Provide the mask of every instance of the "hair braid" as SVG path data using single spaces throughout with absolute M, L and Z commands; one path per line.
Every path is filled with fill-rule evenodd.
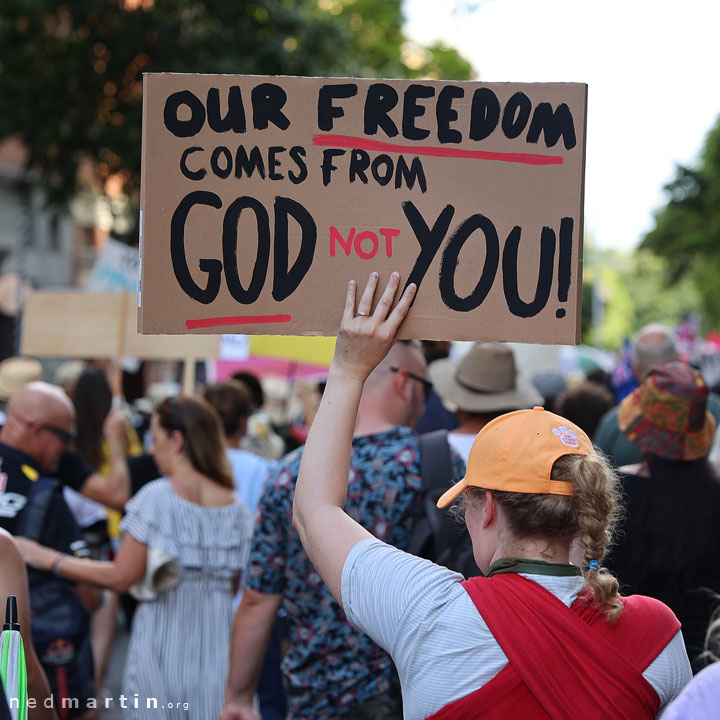
M 576 514 L 578 530 L 578 537 L 583 547 L 583 574 L 596 602 L 603 608 L 607 615 L 608 622 L 616 622 L 622 611 L 622 603 L 619 597 L 619 584 L 617 580 L 607 568 L 602 567 L 602 562 L 612 542 L 614 530 L 618 520 L 620 507 L 617 477 L 602 457 L 598 455 L 584 456 L 574 455 L 568 458 L 568 470 L 574 475 L 575 491 L 573 498 Z

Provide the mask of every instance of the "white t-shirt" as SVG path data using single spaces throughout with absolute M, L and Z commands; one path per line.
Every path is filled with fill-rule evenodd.
M 460 584 L 464 578 L 459 574 L 374 539 L 368 539 L 356 544 L 346 559 L 342 577 L 342 597 L 344 609 L 349 620 L 391 654 L 397 668 L 402 686 L 405 720 L 423 720 L 450 703 L 474 692 L 494 678 L 507 665 L 507 658 L 489 630 L 470 597 Z M 692 676 L 682 636 L 680 630 L 643 674 L 658 694 L 662 707 L 676 697 Z M 541 575 L 523 575 L 544 587 L 570 607 L 585 584 L 581 576 L 560 577 Z
M 245 501 L 253 517 L 255 516 L 258 503 L 266 480 L 274 462 L 242 449 L 228 448 L 227 453 L 231 464 L 235 487 L 235 494 Z
M 455 432 L 448 432 L 448 441 L 450 446 L 454 449 L 467 465 L 469 455 L 473 442 L 477 436 L 476 434 L 461 433 Z

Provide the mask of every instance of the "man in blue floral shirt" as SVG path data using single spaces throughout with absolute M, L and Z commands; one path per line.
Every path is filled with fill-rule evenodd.
M 290 645 L 282 665 L 293 718 L 312 720 L 341 716 L 348 718 L 402 718 L 398 680 L 390 657 L 361 632 L 351 626 L 305 554 L 291 520 L 294 489 L 303 448 L 285 457 L 269 480 L 259 505 L 245 592 L 235 619 L 226 704 L 221 720 L 257 718 L 252 703 L 262 656 L 278 610 L 282 606 L 287 615 Z M 421 414 L 430 385 L 426 379 L 426 364 L 418 345 L 399 341 L 365 383 L 355 430 L 346 511 L 379 539 L 406 550 L 414 524 L 422 511 L 421 482 L 418 443 L 411 429 Z M 456 476 L 464 472 L 461 459 L 454 458 Z

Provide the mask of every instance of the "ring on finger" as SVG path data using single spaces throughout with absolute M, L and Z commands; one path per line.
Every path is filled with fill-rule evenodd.
M 369 312 L 365 312 L 357 311 L 355 316 L 368 317 L 372 314 Z

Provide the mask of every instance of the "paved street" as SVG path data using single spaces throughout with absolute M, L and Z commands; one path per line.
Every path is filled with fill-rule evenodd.
M 112 651 L 105 678 L 98 703 L 101 709 L 100 715 L 103 720 L 122 720 L 122 711 L 119 705 L 119 698 L 121 691 L 121 683 L 123 670 L 129 639 L 129 631 L 123 627 L 118 627 L 114 642 Z M 111 698 L 108 709 L 104 708 L 105 702 L 104 697 Z

